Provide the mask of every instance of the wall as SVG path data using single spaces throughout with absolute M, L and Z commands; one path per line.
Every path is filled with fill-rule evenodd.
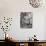
M 10 31 L 7 32 L 9 33 L 18 40 L 26 40 L 30 38 L 28 37 L 32 37 L 35 33 L 36 34 L 38 39 L 40 40 L 44 40 L 45 38 L 45 33 L 46 35 L 45 30 L 46 30 L 45 27 L 45 23 L 46 19 L 45 21 L 46 9 L 44 5 L 42 6 L 44 7 L 36 8 L 31 7 L 28 0 L 0 0 L 0 18 L 5 17 L 3 16 L 9 17 L 13 17 L 13 20 L 12 25 Z M 33 28 L 31 29 L 21 29 L 20 26 L 20 12 L 23 12 L 21 11 L 26 12 L 33 12 Z M 0 30 L 0 35 L 2 35 L 1 33 L 5 34 L 1 31 Z M 2 38 L 5 39 L 1 36 L 0 37 L 1 40 Z

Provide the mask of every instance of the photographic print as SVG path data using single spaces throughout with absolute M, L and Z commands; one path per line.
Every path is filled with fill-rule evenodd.
M 20 27 L 23 28 L 32 28 L 32 20 L 33 16 L 32 12 L 21 12 L 20 15 Z

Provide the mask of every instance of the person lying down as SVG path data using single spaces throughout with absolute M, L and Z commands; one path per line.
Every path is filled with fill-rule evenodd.
M 6 40 L 8 40 L 14 42 L 17 40 L 16 37 L 9 33 L 7 33 L 6 36 Z

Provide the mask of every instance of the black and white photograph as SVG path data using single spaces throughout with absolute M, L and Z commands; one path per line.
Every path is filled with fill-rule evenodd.
M 32 23 L 33 19 L 32 21 L 33 16 L 32 12 L 21 12 L 20 15 L 20 27 L 23 28 L 32 28 Z

